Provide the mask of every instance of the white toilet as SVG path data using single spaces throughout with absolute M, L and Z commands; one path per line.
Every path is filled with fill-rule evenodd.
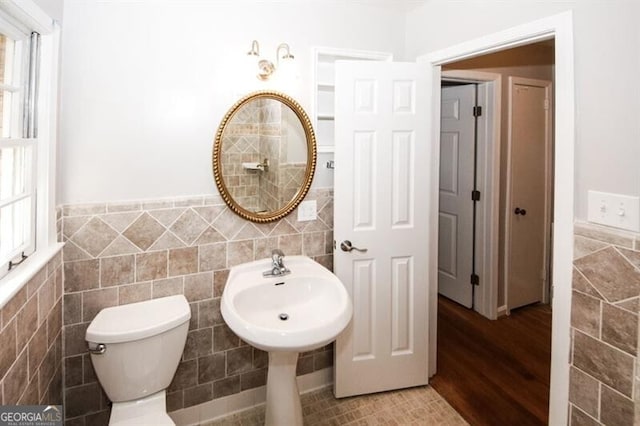
M 175 425 L 166 412 L 166 389 L 170 384 L 178 366 L 185 345 L 191 314 L 189 305 L 184 296 L 179 295 L 102 309 L 88 327 L 86 337 L 93 365 L 99 381 L 108 397 L 113 402 L 109 425 Z

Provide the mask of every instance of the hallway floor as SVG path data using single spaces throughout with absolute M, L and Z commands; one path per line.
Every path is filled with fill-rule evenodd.
M 430 386 L 421 387 L 341 399 L 334 398 L 330 387 L 305 394 L 301 396 L 305 426 L 381 425 L 446 425 L 454 426 L 467 424 L 445 400 Z M 206 423 L 201 426 L 251 426 L 264 425 L 264 405 L 211 422 Z
M 472 425 L 547 425 L 548 415 L 551 343 L 551 310 L 549 306 L 540 304 L 514 310 L 510 316 L 492 321 L 441 296 L 438 305 L 438 344 L 437 373 L 430 382 L 435 390 Z

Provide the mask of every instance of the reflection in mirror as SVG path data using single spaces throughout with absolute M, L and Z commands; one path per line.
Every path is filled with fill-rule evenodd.
M 276 219 L 287 214 L 301 201 L 309 187 L 315 166 L 315 140 L 308 118 L 300 106 L 290 98 L 271 92 L 263 92 L 246 97 L 230 110 L 219 130 L 214 149 L 214 174 L 221 193 L 229 205 L 235 212 L 248 219 L 263 222 Z

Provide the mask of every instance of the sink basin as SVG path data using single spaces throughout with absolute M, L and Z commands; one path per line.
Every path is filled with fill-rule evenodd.
M 335 275 L 319 264 L 306 256 L 292 256 L 284 258 L 284 265 L 292 272 L 288 275 L 264 277 L 263 272 L 272 270 L 272 259 L 264 259 L 236 266 L 231 269 L 221 300 L 221 313 L 228 326 L 242 339 L 253 346 L 269 352 L 265 425 L 270 426 L 279 425 L 302 426 L 302 413 L 296 378 L 296 365 L 299 352 L 309 351 L 323 346 L 332 341 L 345 329 L 352 317 L 352 303 L 344 285 Z
M 261 273 L 271 269 L 271 259 L 264 259 L 232 267 L 221 301 L 221 312 L 228 325 L 238 336 L 251 345 L 266 351 L 286 351 L 303 352 L 318 348 L 334 340 L 350 321 L 352 314 L 352 304 L 344 285 L 335 275 L 319 264 L 305 256 L 285 257 L 285 265 L 292 273 L 282 276 L 264 278 Z

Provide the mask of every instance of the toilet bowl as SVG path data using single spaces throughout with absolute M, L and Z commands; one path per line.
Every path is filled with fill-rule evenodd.
M 106 394 L 113 404 L 109 421 L 109 425 L 175 425 L 166 412 L 166 390 L 174 376 L 184 349 L 191 315 L 189 304 L 183 295 L 179 295 L 102 309 L 87 328 L 86 339 L 96 375 Z

